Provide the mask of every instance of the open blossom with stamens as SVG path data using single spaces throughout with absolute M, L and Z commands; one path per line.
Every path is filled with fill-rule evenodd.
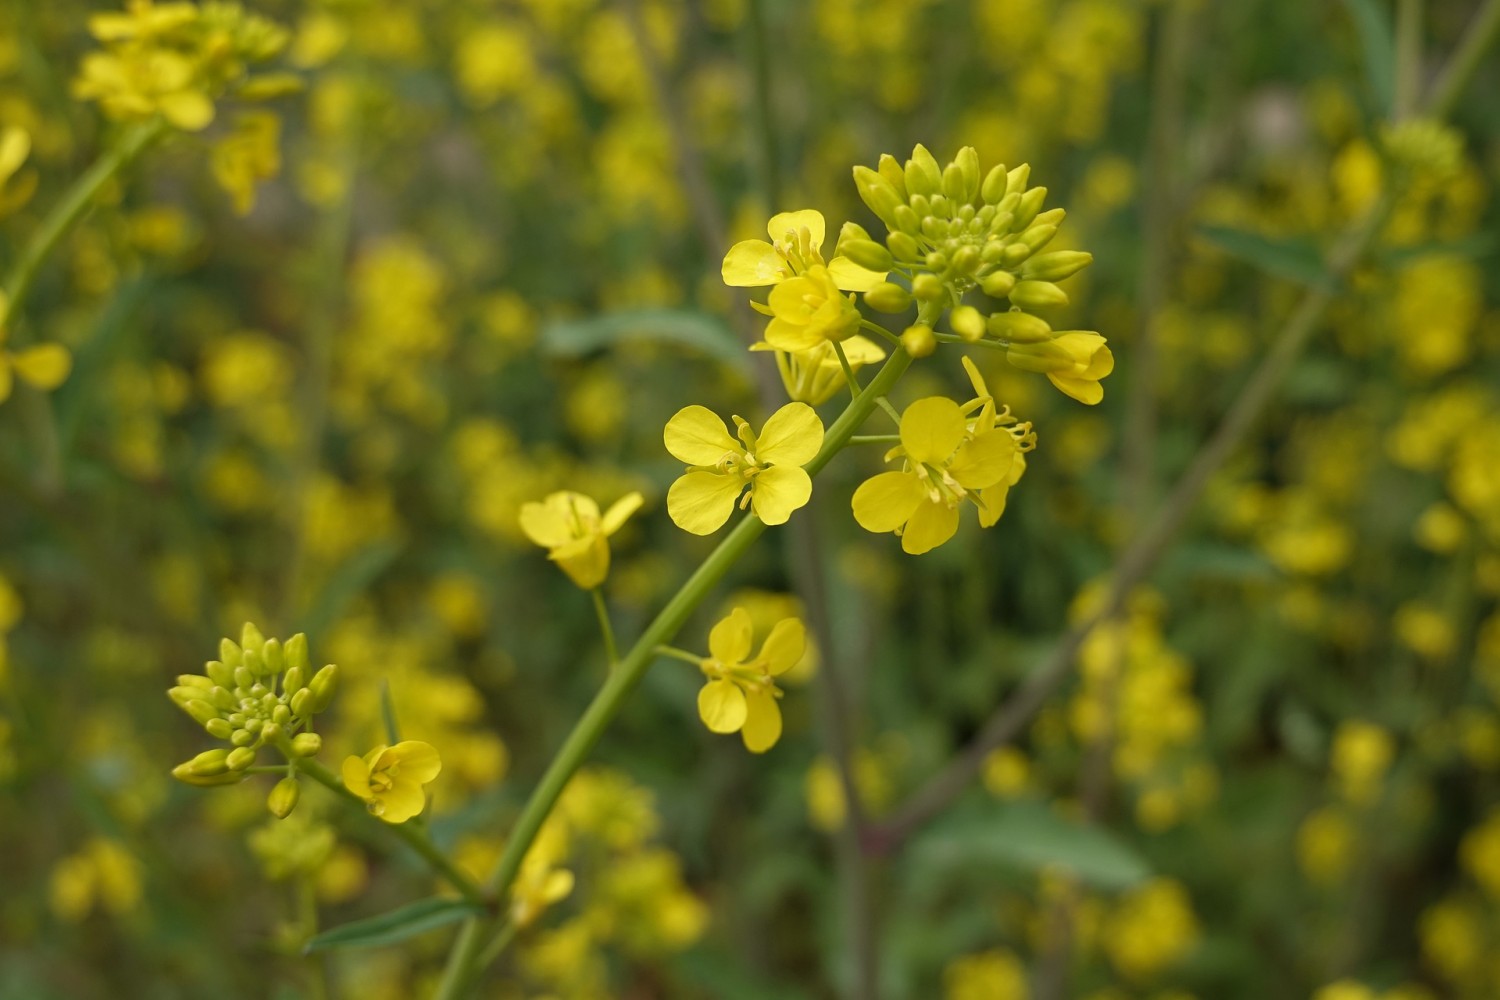
M 785 524 L 792 512 L 806 504 L 811 495 L 811 478 L 801 466 L 812 460 L 822 446 L 824 427 L 814 411 L 802 402 L 787 403 L 768 419 L 758 436 L 744 419 L 734 415 L 738 440 L 730 436 L 722 419 L 702 405 L 685 406 L 666 424 L 664 439 L 668 452 L 690 466 L 669 488 L 667 503 L 669 515 L 678 526 L 695 534 L 708 535 L 726 523 L 739 499 L 741 509 L 748 507 L 767 525 Z
M 806 629 L 800 620 L 793 618 L 781 620 L 772 628 L 758 655 L 752 656 L 752 623 L 746 610 L 737 608 L 713 627 L 709 637 L 710 655 L 699 664 L 707 680 L 698 697 L 700 717 L 711 731 L 724 734 L 740 732 L 746 748 L 755 753 L 764 752 L 776 743 L 782 732 L 782 716 L 777 700 L 782 696 L 775 679 L 797 665 L 806 651 Z
M 807 272 L 811 268 L 825 266 L 836 287 L 844 291 L 863 292 L 884 280 L 885 275 L 865 268 L 844 257 L 838 256 L 826 263 L 820 251 L 826 235 L 825 218 L 817 210 L 806 209 L 775 214 L 769 221 L 767 229 L 771 241 L 747 240 L 734 244 L 724 259 L 721 274 L 726 285 L 740 287 L 756 287 L 776 284 Z

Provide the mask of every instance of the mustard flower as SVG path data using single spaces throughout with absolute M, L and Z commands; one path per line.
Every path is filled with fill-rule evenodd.
M 1011 415 L 1008 406 L 998 409 L 979 370 L 972 360 L 965 355 L 961 361 L 976 392 L 976 398 L 964 406 L 964 412 L 968 413 L 977 406 L 979 412 L 968 422 L 972 432 L 1002 429 L 1013 437 L 1016 443 L 1010 467 L 1005 476 L 992 485 L 981 489 L 978 494 L 978 516 L 981 527 L 992 527 L 1004 513 L 1009 489 L 1017 483 L 1026 470 L 1026 453 L 1034 448 L 1036 439 L 1030 422 L 1020 423 Z
M 902 537 L 902 549 L 910 554 L 922 554 L 946 542 L 957 532 L 960 505 L 966 498 L 980 504 L 980 493 L 1005 481 L 1014 469 L 1017 441 L 1006 429 L 969 427 L 960 405 L 944 397 L 928 397 L 912 403 L 902 415 L 899 430 L 901 442 L 886 458 L 905 457 L 905 469 L 878 474 L 859 486 L 852 499 L 854 519 L 865 529 L 876 533 L 895 532 Z
M 643 503 L 640 492 L 633 492 L 619 499 L 601 516 L 597 502 L 584 494 L 568 491 L 551 493 L 541 502 L 529 502 L 522 505 L 519 517 L 521 529 L 534 543 L 549 550 L 549 557 L 582 589 L 590 590 L 599 586 L 608 574 L 610 562 L 608 540 Z
M 771 242 L 756 240 L 741 241 L 730 249 L 722 263 L 722 276 L 726 285 L 740 287 L 757 287 L 777 284 L 825 263 L 820 251 L 826 235 L 825 219 L 817 210 L 804 209 L 798 211 L 779 213 L 770 219 L 767 227 Z M 885 275 L 862 267 L 845 257 L 837 256 L 825 265 L 837 288 L 845 291 L 864 292 L 884 280 Z
M 715 625 L 709 636 L 710 656 L 699 663 L 708 680 L 697 697 L 700 716 L 710 731 L 723 734 L 739 732 L 746 748 L 755 753 L 763 753 L 776 743 L 782 733 L 782 717 L 777 701 L 782 695 L 774 679 L 792 669 L 802 657 L 806 648 L 806 630 L 800 619 L 781 619 L 772 629 L 757 655 L 751 659 L 752 629 L 750 617 L 741 607 Z
M 348 756 L 341 767 L 345 787 L 366 801 L 370 812 L 388 823 L 396 824 L 404 822 L 421 813 L 425 807 L 426 798 L 423 786 L 435 779 L 441 769 L 441 761 L 435 748 L 422 741 L 404 741 L 393 746 L 379 745 L 362 757 Z
M 692 533 L 706 536 L 726 523 L 743 491 L 740 509 L 750 508 L 767 525 L 785 524 L 792 512 L 806 504 L 811 494 L 811 477 L 801 467 L 817 454 L 823 441 L 824 427 L 814 411 L 804 403 L 792 402 L 782 407 L 767 420 L 758 436 L 740 416 L 733 416 L 739 441 L 729 435 L 722 419 L 699 404 L 685 407 L 672 417 L 663 431 L 666 449 L 690 467 L 669 489 L 667 501 L 669 515 L 678 526 Z
M 771 320 L 765 332 L 765 341 L 777 350 L 791 352 L 807 351 L 824 343 L 842 341 L 853 336 L 862 321 L 852 293 L 845 295 L 827 267 L 815 265 L 801 274 L 781 281 L 771 291 L 767 302 Z
M 1051 339 L 1037 343 L 1011 344 L 1005 357 L 1010 364 L 1025 370 L 1045 373 L 1054 386 L 1067 395 L 1088 405 L 1095 405 L 1103 399 L 1103 388 L 1099 382 L 1113 371 L 1114 360 L 1103 336 L 1095 332 L 1071 331 L 1051 335 Z
M 790 399 L 816 406 L 826 402 L 845 388 L 846 384 L 842 366 L 831 342 L 822 341 L 810 349 L 792 352 L 778 350 L 768 342 L 760 342 L 751 347 L 751 351 L 775 351 L 778 369 Z M 881 362 L 886 356 L 884 349 L 866 337 L 855 335 L 842 342 L 841 346 L 851 370 L 856 372 L 866 365 Z

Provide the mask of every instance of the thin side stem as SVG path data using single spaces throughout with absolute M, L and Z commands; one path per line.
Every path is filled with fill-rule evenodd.
M 1424 0 L 1398 0 L 1395 39 L 1396 70 L 1393 118 L 1398 121 L 1406 119 L 1414 113 L 1420 93 L 1421 79 Z
M 486 900 L 485 894 L 477 883 L 450 860 L 429 838 L 424 828 L 412 823 L 392 824 L 379 820 L 374 821 L 404 842 L 430 865 L 432 869 L 471 902 L 483 905 Z M 369 816 L 364 800 L 345 787 L 341 779 L 314 759 L 293 757 L 297 770 L 323 785 L 352 805 L 357 807 L 362 814 Z
M 846 382 L 851 394 L 851 399 L 857 398 L 861 388 L 856 376 L 840 343 L 834 341 L 833 347 L 842 369 Z
M 1500 0 L 1486 0 L 1485 4 L 1475 15 L 1466 29 L 1458 50 L 1453 54 L 1440 72 L 1425 107 L 1425 113 L 1430 117 L 1440 119 L 1447 117 L 1477 70 L 1486 53 L 1500 36 Z
M 619 656 L 614 632 L 610 619 L 606 603 L 600 588 L 596 587 L 590 591 L 594 607 L 604 641 L 609 664 L 612 669 L 618 662 Z

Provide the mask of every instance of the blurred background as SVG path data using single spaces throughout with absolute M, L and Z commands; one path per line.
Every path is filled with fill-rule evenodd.
M 608 592 L 620 633 L 631 639 L 711 548 L 665 518 L 664 489 L 681 470 L 660 443 L 666 418 L 693 401 L 762 420 L 742 295 L 719 282 L 721 255 L 776 211 L 809 207 L 880 230 L 856 196 L 849 169 L 924 142 L 944 161 L 973 144 L 985 165 L 1026 163 L 1070 216 L 1054 248 L 1092 251 L 1060 327 L 1101 331 L 1118 362 L 1095 409 L 979 355 L 996 396 L 1037 427 L 1039 444 L 1000 524 L 916 559 L 852 524 L 847 497 L 880 456 L 851 452 L 820 477 L 810 519 L 830 597 L 827 640 L 786 685 L 786 737 L 763 758 L 701 726 L 691 665 L 658 663 L 563 800 L 577 889 L 516 943 L 483 995 L 566 1000 L 859 996 L 852 912 L 872 914 L 882 997 L 963 1000 L 1411 1000 L 1500 997 L 1500 340 L 1493 189 L 1500 164 L 1500 65 L 1485 62 L 1445 133 L 1425 133 L 1391 216 L 1248 441 L 1213 479 L 1177 541 L 1113 626 L 1085 642 L 1074 678 L 983 769 L 982 782 L 889 856 L 869 861 L 851 909 L 841 786 L 830 759 L 815 677 L 833 659 L 845 680 L 863 810 L 878 819 L 926 784 L 1084 610 L 1120 547 L 1179 475 L 1307 288 L 1321 286 L 1320 257 L 1392 184 L 1393 2 L 1188 3 L 1183 0 L 268 0 L 250 6 L 291 33 L 277 62 L 306 87 L 265 104 L 222 103 L 208 128 L 173 135 L 119 177 L 44 266 L 4 349 L 55 341 L 72 351 L 72 375 L 50 394 L 19 383 L 0 414 L 0 999 L 410 997 L 431 989 L 452 932 L 438 931 L 398 947 L 300 957 L 308 934 L 435 892 L 431 876 L 390 838 L 312 787 L 289 820 L 271 819 L 259 783 L 205 791 L 173 782 L 168 770 L 207 745 L 163 693 L 251 619 L 270 636 L 307 631 L 316 663 L 339 662 L 345 682 L 327 725 L 327 764 L 382 740 L 381 689 L 388 685 L 404 733 L 441 749 L 432 835 L 484 873 L 525 795 L 605 674 L 590 602 L 519 532 L 518 505 L 566 487 L 610 501 L 639 488 L 648 504 L 616 538 Z M 100 3 L 8 0 L 0 5 L 0 124 L 27 130 L 31 155 L 0 186 L 4 267 L 120 128 L 71 91 Z M 719 613 L 743 605 L 763 627 L 798 610 L 783 531 L 770 533 L 678 640 L 696 650 Z M 1401 1 L 1422 27 L 1416 78 L 1431 81 L 1480 5 L 1460 0 Z M 942 351 L 902 381 L 895 403 L 967 387 L 955 358 Z

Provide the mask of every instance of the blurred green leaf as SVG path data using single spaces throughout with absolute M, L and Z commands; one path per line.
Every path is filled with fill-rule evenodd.
M 1382 11 L 1373 0 L 1345 0 L 1359 36 L 1363 53 L 1363 64 L 1368 85 L 1376 102 L 1376 111 L 1381 118 L 1389 117 L 1394 110 L 1396 68 L 1395 45 L 1392 29 Z
M 1034 871 L 1053 866 L 1065 867 L 1081 880 L 1099 888 L 1118 889 L 1138 883 L 1150 875 L 1149 866 L 1134 850 L 1103 828 L 1071 822 L 1038 802 L 992 803 L 940 822 L 919 837 L 912 846 L 912 862 L 915 881 L 947 879 L 954 874 L 970 880 L 984 869 L 1007 868 Z
M 1202 226 L 1197 229 L 1198 236 L 1224 252 L 1269 274 L 1312 287 L 1327 286 L 1328 280 L 1321 255 L 1315 246 L 1305 240 L 1273 240 L 1260 235 L 1224 226 Z
M 576 357 L 613 346 L 620 340 L 641 339 L 681 345 L 744 370 L 749 369 L 749 357 L 745 346 L 721 319 L 697 311 L 669 309 L 639 309 L 584 319 L 560 321 L 543 329 L 541 336 L 542 347 L 549 354 L 562 357 Z
M 388 945 L 480 913 L 480 907 L 462 900 L 435 897 L 410 903 L 381 915 L 342 925 L 324 932 L 311 939 L 304 948 L 305 953 L 337 948 L 367 948 Z
M 1400 267 L 1426 256 L 1441 255 L 1481 258 L 1492 256 L 1500 242 L 1493 233 L 1479 233 L 1462 239 L 1430 242 L 1407 246 L 1383 248 L 1376 251 L 1375 256 L 1383 266 Z

